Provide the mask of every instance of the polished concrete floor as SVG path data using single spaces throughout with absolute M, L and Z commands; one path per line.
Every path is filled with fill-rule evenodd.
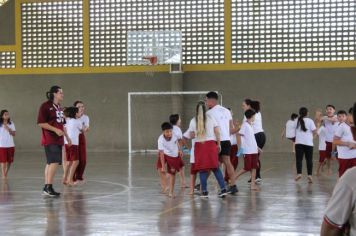
M 41 196 L 43 181 L 44 156 L 42 152 L 35 153 L 22 153 L 18 152 L 7 182 L 1 181 L 0 198 L 0 235 L 74 235 L 200 235 L 240 235 L 244 236 L 263 235 L 284 236 L 293 235 L 318 235 L 324 210 L 336 180 L 336 175 L 330 176 L 315 177 L 313 184 L 308 184 L 305 178 L 296 184 L 293 179 L 292 161 L 294 157 L 290 154 L 280 154 L 264 153 L 261 192 L 251 192 L 247 183 L 247 174 L 238 182 L 239 192 L 236 196 L 229 196 L 223 200 L 216 197 L 217 189 L 214 177 L 209 179 L 210 198 L 202 199 L 198 196 L 190 197 L 187 189 L 181 191 L 179 179 L 177 182 L 175 199 L 171 199 L 159 193 L 158 178 L 154 168 L 157 155 L 135 155 L 130 158 L 124 153 L 89 153 L 86 175 L 87 182 L 84 186 L 74 187 L 65 187 L 60 184 L 61 170 L 57 172 L 55 189 L 63 194 L 56 200 Z M 187 178 L 190 173 L 186 170 Z

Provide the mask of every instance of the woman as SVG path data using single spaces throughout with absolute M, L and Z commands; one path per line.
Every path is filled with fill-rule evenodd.
M 295 181 L 301 180 L 302 176 L 302 166 L 303 156 L 305 156 L 307 166 L 308 178 L 308 183 L 312 183 L 313 157 L 313 138 L 316 134 L 317 130 L 313 120 L 307 117 L 308 115 L 308 108 L 302 107 L 299 111 L 299 117 L 297 122 L 295 148 L 296 154 L 296 158 L 297 176 L 295 177 Z
M 201 197 L 208 197 L 207 184 L 207 180 L 211 170 L 214 174 L 217 180 L 221 189 L 218 195 L 219 197 L 223 197 L 227 195 L 227 193 L 222 173 L 219 168 L 218 157 L 220 146 L 220 136 L 218 126 L 216 121 L 212 118 L 206 114 L 206 108 L 204 102 L 198 102 L 196 109 L 196 115 L 195 119 L 192 119 L 190 123 L 189 130 L 191 130 L 191 136 L 195 137 L 196 139 L 194 146 L 195 166 L 195 170 L 200 172 L 199 173 L 202 191 Z
M 43 194 L 52 197 L 56 197 L 60 195 L 60 193 L 56 192 L 52 186 L 57 167 L 61 164 L 62 160 L 62 148 L 64 144 L 64 140 L 63 136 L 66 136 L 69 145 L 71 145 L 71 141 L 67 135 L 64 128 L 64 121 L 63 112 L 60 104 L 63 100 L 64 95 L 62 89 L 58 86 L 52 86 L 49 92 L 46 93 L 47 101 L 42 104 L 39 110 L 37 124 L 41 127 L 42 131 L 42 136 L 41 143 L 44 147 L 47 160 L 45 171 L 45 185 L 43 189 Z

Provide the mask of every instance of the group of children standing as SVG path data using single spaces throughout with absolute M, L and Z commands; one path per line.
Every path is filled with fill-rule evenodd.
M 325 111 L 325 116 L 319 108 L 316 112 L 314 120 L 308 117 L 308 109 L 304 107 L 300 108 L 299 115 L 293 113 L 290 120 L 286 123 L 285 136 L 293 142 L 293 153 L 295 150 L 296 158 L 296 162 L 297 174 L 295 178 L 296 182 L 302 178 L 302 162 L 304 155 L 306 160 L 308 176 L 307 178 L 309 183 L 313 182 L 312 176 L 313 168 L 313 140 L 317 135 L 319 138 L 319 164 L 317 170 L 317 176 L 319 176 L 325 165 L 326 166 L 328 175 L 332 175 L 331 166 L 331 160 L 337 160 L 339 165 L 338 172 L 340 178 L 346 170 L 356 165 L 356 133 L 353 118 L 353 112 L 355 112 L 355 106 L 347 111 L 339 110 L 335 115 L 335 106 L 331 105 L 327 105 Z
M 43 194 L 52 197 L 60 196 L 60 193 L 56 192 L 52 185 L 57 166 L 63 163 L 63 168 L 64 172 L 63 179 L 63 184 L 71 186 L 78 184 L 83 183 L 83 175 L 86 164 L 86 147 L 85 134 L 89 129 L 89 117 L 84 114 L 84 103 L 80 101 L 76 101 L 73 106 L 62 109 L 60 104 L 63 100 L 63 90 L 58 86 L 52 86 L 50 90 L 46 95 L 48 100 L 42 104 L 39 110 L 37 122 L 42 129 L 41 143 L 44 147 L 46 156 L 45 181 L 45 185 L 43 189 Z M 7 110 L 0 110 L 0 160 L 2 172 L 2 178 L 7 179 L 9 169 L 14 160 L 15 147 L 13 138 L 16 133 L 15 126 Z M 65 149 L 61 148 L 65 143 Z
M 198 102 L 196 107 L 195 116 L 191 119 L 188 130 L 183 134 L 178 125 L 164 122 L 161 127 L 163 132 L 158 139 L 158 146 L 159 156 L 157 162 L 157 169 L 160 176 L 162 191 L 164 193 L 168 192 L 168 196 L 174 197 L 175 174 L 180 173 L 184 175 L 182 169 L 184 165 L 182 158 L 183 154 L 183 146 L 187 146 L 187 140 L 192 140 L 190 155 L 190 161 L 191 165 L 190 172 L 190 194 L 194 194 L 196 176 L 199 172 L 200 184 L 200 197 L 208 197 L 207 181 L 210 174 L 213 173 L 220 188 L 218 196 L 222 198 L 228 194 L 235 194 L 238 190 L 236 184 L 237 179 L 243 174 L 247 172 L 251 172 L 251 190 L 259 190 L 257 183 L 261 182 L 261 177 L 257 175 L 257 170 L 260 169 L 260 154 L 265 143 L 266 139 L 262 126 L 262 117 L 260 113 L 260 105 L 258 101 L 253 101 L 247 98 L 243 103 L 244 114 L 245 116 L 242 125 L 233 121 L 231 111 L 223 106 L 218 105 L 218 94 L 214 92 L 209 92 L 206 96 L 205 102 Z M 236 173 L 238 162 L 237 156 L 239 147 L 244 157 L 244 168 Z M 221 163 L 225 170 L 225 178 L 219 167 Z M 171 116 L 180 117 L 176 114 Z M 169 180 L 169 186 L 166 185 Z

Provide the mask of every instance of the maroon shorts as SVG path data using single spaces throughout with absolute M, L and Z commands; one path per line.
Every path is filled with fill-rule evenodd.
M 340 159 L 340 157 L 338 158 L 339 166 L 339 177 L 340 177 L 344 174 L 346 170 L 351 168 L 355 166 L 356 166 L 356 158 L 350 159 Z
M 191 163 L 190 173 L 191 175 L 195 175 L 199 172 L 195 169 L 195 163 Z
M 196 142 L 194 148 L 195 165 L 195 169 L 199 171 L 206 171 L 210 170 L 217 169 L 219 165 L 218 158 L 219 158 L 218 149 L 217 145 L 215 141 L 206 141 L 204 142 Z
M 165 155 L 164 154 L 165 161 L 167 164 L 167 172 L 170 174 L 175 174 L 181 170 L 184 165 L 182 159 L 178 157 L 172 157 Z
M 295 142 L 296 138 L 295 137 L 293 138 L 287 138 L 293 142 Z
M 258 167 L 258 154 L 245 154 L 244 157 L 244 170 L 249 171 L 251 171 L 253 169 L 257 169 Z
M 160 170 L 161 168 L 162 170 L 162 164 L 161 163 L 160 156 L 158 153 L 158 156 L 156 164 L 156 168 Z M 165 165 L 165 160 L 164 163 Z
M 74 161 L 79 160 L 79 150 L 78 145 L 74 145 L 68 146 L 66 143 L 65 147 L 66 153 L 66 161 Z
M 325 161 L 327 153 L 326 154 L 326 150 L 319 150 L 319 163 L 323 163 Z
M 331 154 L 333 150 L 332 149 L 332 142 L 326 142 L 326 158 L 329 159 L 331 158 Z
M 8 148 L 0 148 L 0 163 L 13 163 L 14 159 L 15 148 L 14 147 L 10 147 Z

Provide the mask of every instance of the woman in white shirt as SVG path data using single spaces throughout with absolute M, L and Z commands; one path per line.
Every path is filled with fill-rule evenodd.
M 209 171 L 212 171 L 219 184 L 221 190 L 218 194 L 219 197 L 224 197 L 227 193 L 222 173 L 219 167 L 218 157 L 220 146 L 220 137 L 218 125 L 216 121 L 213 118 L 206 114 L 206 108 L 204 102 L 198 102 L 196 109 L 196 115 L 195 119 L 192 119 L 189 126 L 189 130 L 192 132 L 191 136 L 195 138 L 194 150 L 195 164 L 195 170 L 200 172 L 199 173 L 201 185 L 202 190 L 201 197 L 208 197 L 207 184 L 207 180 L 209 175 Z
M 307 117 L 308 115 L 308 109 L 304 107 L 299 109 L 299 117 L 297 122 L 296 131 L 296 139 L 295 146 L 296 156 L 296 160 L 297 176 L 295 177 L 295 181 L 301 180 L 302 176 L 302 163 L 304 155 L 305 155 L 307 167 L 308 177 L 308 182 L 312 184 L 313 156 L 313 138 L 316 134 L 317 130 L 313 120 Z

